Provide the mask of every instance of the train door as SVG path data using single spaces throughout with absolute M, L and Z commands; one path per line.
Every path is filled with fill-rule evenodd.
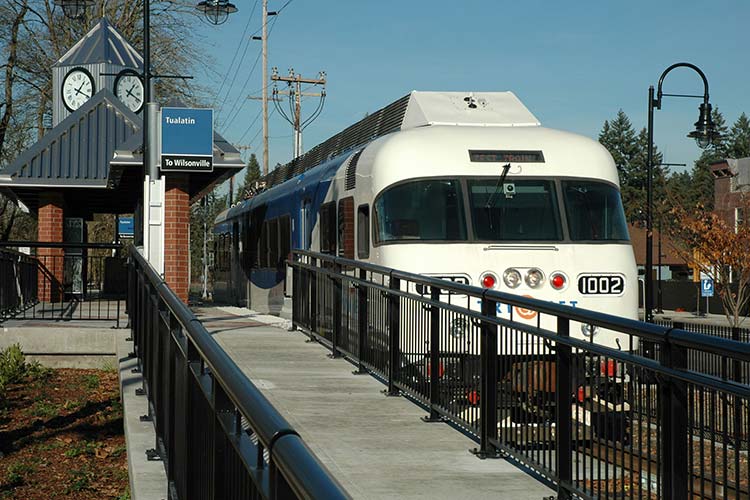
M 311 199 L 304 199 L 300 209 L 300 215 L 299 248 L 305 250 L 309 250 L 311 243 L 312 223 L 311 225 L 312 203 Z
M 239 225 L 239 221 L 234 221 L 232 224 L 232 236 L 231 240 L 232 244 L 231 249 L 231 263 L 228 281 L 229 285 L 230 298 L 232 305 L 239 305 L 241 297 L 241 293 L 242 273 L 238 271 L 241 269 L 240 264 L 240 256 Z

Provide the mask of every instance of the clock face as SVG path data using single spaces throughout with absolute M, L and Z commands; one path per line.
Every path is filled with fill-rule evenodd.
M 93 95 L 95 88 L 93 78 L 89 72 L 82 68 L 75 68 L 68 73 L 64 78 L 62 86 L 62 96 L 65 107 L 70 111 L 74 111 L 86 102 Z
M 115 83 L 115 94 L 130 110 L 136 113 L 140 111 L 143 105 L 144 99 L 144 86 L 139 74 L 132 70 L 123 70 L 117 77 Z

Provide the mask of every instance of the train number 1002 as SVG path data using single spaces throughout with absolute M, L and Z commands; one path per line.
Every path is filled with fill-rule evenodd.
M 581 294 L 592 295 L 618 295 L 622 294 L 624 290 L 625 280 L 622 275 L 596 275 L 591 274 L 587 275 L 581 275 L 578 280 L 578 289 Z

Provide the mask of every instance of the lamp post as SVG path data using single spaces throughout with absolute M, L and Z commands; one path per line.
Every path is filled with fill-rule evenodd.
M 647 134 L 648 138 L 647 163 L 647 220 L 645 284 L 645 309 L 644 314 L 646 322 L 653 322 L 653 282 L 652 277 L 653 257 L 653 123 L 654 109 L 661 109 L 662 100 L 663 96 L 694 98 L 702 98 L 703 102 L 699 106 L 699 120 L 694 124 L 695 130 L 686 135 L 696 140 L 697 145 L 702 149 L 706 148 L 716 140 L 718 135 L 712 122 L 708 83 L 704 73 L 696 66 L 690 63 L 681 62 L 669 66 L 660 76 L 655 99 L 653 85 L 649 87 L 648 100 L 648 123 Z M 700 76 L 704 85 L 704 95 L 669 94 L 663 93 L 662 88 L 665 77 L 674 69 L 681 67 L 690 68 Z

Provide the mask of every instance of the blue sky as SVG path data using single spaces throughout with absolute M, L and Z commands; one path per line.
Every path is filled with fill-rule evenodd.
M 708 77 L 712 104 L 721 110 L 730 126 L 743 110 L 750 115 L 749 73 L 747 44 L 741 45 L 750 15 L 750 3 L 745 0 L 619 1 L 454 1 L 292 0 L 275 20 L 269 39 L 269 68 L 276 65 L 284 76 L 290 67 L 305 77 L 315 77 L 320 70 L 327 71 L 327 99 L 322 115 L 304 131 L 304 145 L 307 150 L 364 116 L 413 90 L 484 91 L 513 91 L 545 126 L 572 131 L 596 138 L 604 122 L 623 108 L 637 129 L 646 126 L 648 86 L 657 84 L 661 72 L 674 62 L 686 61 L 698 65 Z M 247 37 L 260 28 L 260 0 L 250 18 L 255 0 L 234 0 L 240 11 L 218 29 L 203 23 L 200 29 L 206 53 L 215 54 L 217 76 L 197 75 L 199 83 L 218 93 L 216 105 L 220 132 L 233 143 L 248 146 L 262 158 L 261 121 L 253 122 L 262 104 L 244 97 L 258 94 L 262 85 L 260 64 L 250 73 L 262 45 L 252 40 L 246 50 L 242 35 L 247 26 Z M 655 141 L 667 162 L 692 164 L 701 152 L 687 136 L 698 116 L 698 99 L 664 98 L 662 110 L 655 111 Z M 292 152 L 291 126 L 275 113 L 270 120 L 270 165 L 290 161 Z M 686 68 L 672 71 L 665 81 L 664 92 L 702 94 L 703 90 L 699 76 Z M 314 109 L 317 97 L 303 101 L 303 118 Z M 269 11 L 281 8 L 288 0 L 269 0 Z M 230 66 L 235 52 L 245 55 L 243 65 Z

